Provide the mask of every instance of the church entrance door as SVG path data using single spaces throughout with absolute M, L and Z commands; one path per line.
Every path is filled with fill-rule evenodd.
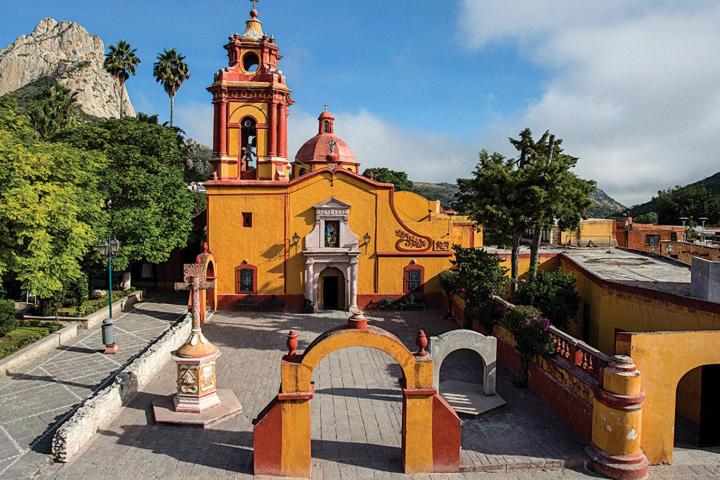
M 322 304 L 322 308 L 326 310 L 332 310 L 345 309 L 345 283 L 343 273 L 337 268 L 330 267 L 324 270 L 321 274 Z

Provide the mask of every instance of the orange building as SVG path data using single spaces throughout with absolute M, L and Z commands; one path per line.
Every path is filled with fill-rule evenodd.
M 615 236 L 619 247 L 651 253 L 664 254 L 661 250 L 661 245 L 665 242 L 683 240 L 684 227 L 678 226 L 633 223 L 633 217 L 629 216 L 615 222 Z
M 227 45 L 229 64 L 218 72 L 208 90 L 213 94 L 214 114 L 213 180 L 206 183 L 208 245 L 215 259 L 216 293 L 220 309 L 261 303 L 298 309 L 304 305 L 330 309 L 351 309 L 368 305 L 390 296 L 395 299 L 411 293 L 427 303 L 439 302 L 441 290 L 437 275 L 451 266 L 452 245 L 482 246 L 482 232 L 465 218 L 445 213 L 438 203 L 411 192 L 395 192 L 392 184 L 380 183 L 359 175 L 359 164 L 349 145 L 335 134 L 335 117 L 327 110 L 319 116 L 318 133 L 301 147 L 291 164 L 287 155 L 287 118 L 293 102 L 287 80 L 278 67 L 281 56 L 274 38 L 264 34 L 256 9 L 252 10 L 244 33 L 231 36 Z

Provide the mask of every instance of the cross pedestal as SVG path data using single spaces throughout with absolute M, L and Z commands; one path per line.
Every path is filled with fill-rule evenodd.
M 186 424 L 206 427 L 241 411 L 242 407 L 232 390 L 216 390 L 216 362 L 221 352 L 202 334 L 200 318 L 200 290 L 214 288 L 214 282 L 207 282 L 204 265 L 198 264 L 186 264 L 184 268 L 184 283 L 175 283 L 175 290 L 189 290 L 192 294 L 192 331 L 185 344 L 171 354 L 177 366 L 177 391 L 175 395 L 154 403 L 153 407 L 156 423 Z

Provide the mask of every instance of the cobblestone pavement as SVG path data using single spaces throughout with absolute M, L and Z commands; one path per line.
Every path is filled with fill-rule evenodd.
M 49 444 L 58 422 L 67 417 L 79 403 L 104 385 L 107 379 L 161 334 L 188 309 L 179 296 L 163 296 L 161 300 L 146 300 L 115 319 L 115 338 L 121 352 L 112 356 L 98 353 L 102 347 L 100 327 L 79 331 L 79 335 L 70 341 L 70 345 L 55 349 L 24 367 L 21 371 L 0 378 L 0 479 L 20 478 L 32 475 L 41 466 L 49 462 Z
M 243 413 L 205 430 L 153 425 L 151 402 L 174 391 L 175 365 L 169 360 L 154 379 L 106 430 L 100 431 L 86 451 L 70 464 L 48 466 L 38 474 L 43 478 L 63 479 L 126 478 L 250 478 L 252 470 L 252 420 L 278 391 L 280 364 L 287 333 L 292 328 L 299 330 L 301 350 L 320 333 L 333 326 L 346 323 L 346 312 L 331 312 L 313 315 L 227 312 L 215 315 L 203 331 L 223 352 L 218 362 L 218 387 L 232 389 L 243 404 Z M 401 473 L 400 442 L 401 403 L 397 380 L 401 372 L 390 356 L 376 350 L 354 347 L 335 352 L 322 361 L 314 373 L 316 396 L 312 403 L 312 435 L 313 479 L 354 478 L 409 478 Z M 466 468 L 481 469 L 488 467 L 494 472 L 472 471 L 447 475 L 422 475 L 415 478 L 476 479 L 577 479 L 600 478 L 583 469 L 583 443 L 529 391 L 511 386 L 509 373 L 501 369 L 498 376 L 498 391 L 509 404 L 479 418 L 463 420 L 463 463 Z M 430 334 L 438 334 L 455 327 L 436 312 L 372 312 L 371 322 L 396 334 L 409 346 L 413 345 L 417 329 L 422 328 Z M 480 359 L 471 352 L 456 352 L 447 358 L 441 373 L 443 377 L 467 381 L 480 374 L 476 366 Z M 718 478 L 708 467 L 686 465 L 687 469 L 667 467 L 654 478 Z

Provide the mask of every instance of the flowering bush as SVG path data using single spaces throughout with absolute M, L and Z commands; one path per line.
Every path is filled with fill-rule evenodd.
M 541 272 L 536 279 L 523 285 L 513 296 L 513 303 L 534 306 L 556 326 L 561 329 L 567 327 L 567 321 L 576 315 L 581 300 L 575 289 L 576 280 L 572 275 L 557 271 L 551 272 Z
M 538 309 L 528 306 L 515 306 L 510 310 L 505 318 L 505 323 L 509 331 L 513 334 L 521 360 L 521 369 L 516 374 L 515 384 L 522 387 L 527 386 L 529 362 L 534 355 L 550 356 L 555 352 L 550 339 L 549 330 L 551 325 L 550 320 L 542 315 Z

